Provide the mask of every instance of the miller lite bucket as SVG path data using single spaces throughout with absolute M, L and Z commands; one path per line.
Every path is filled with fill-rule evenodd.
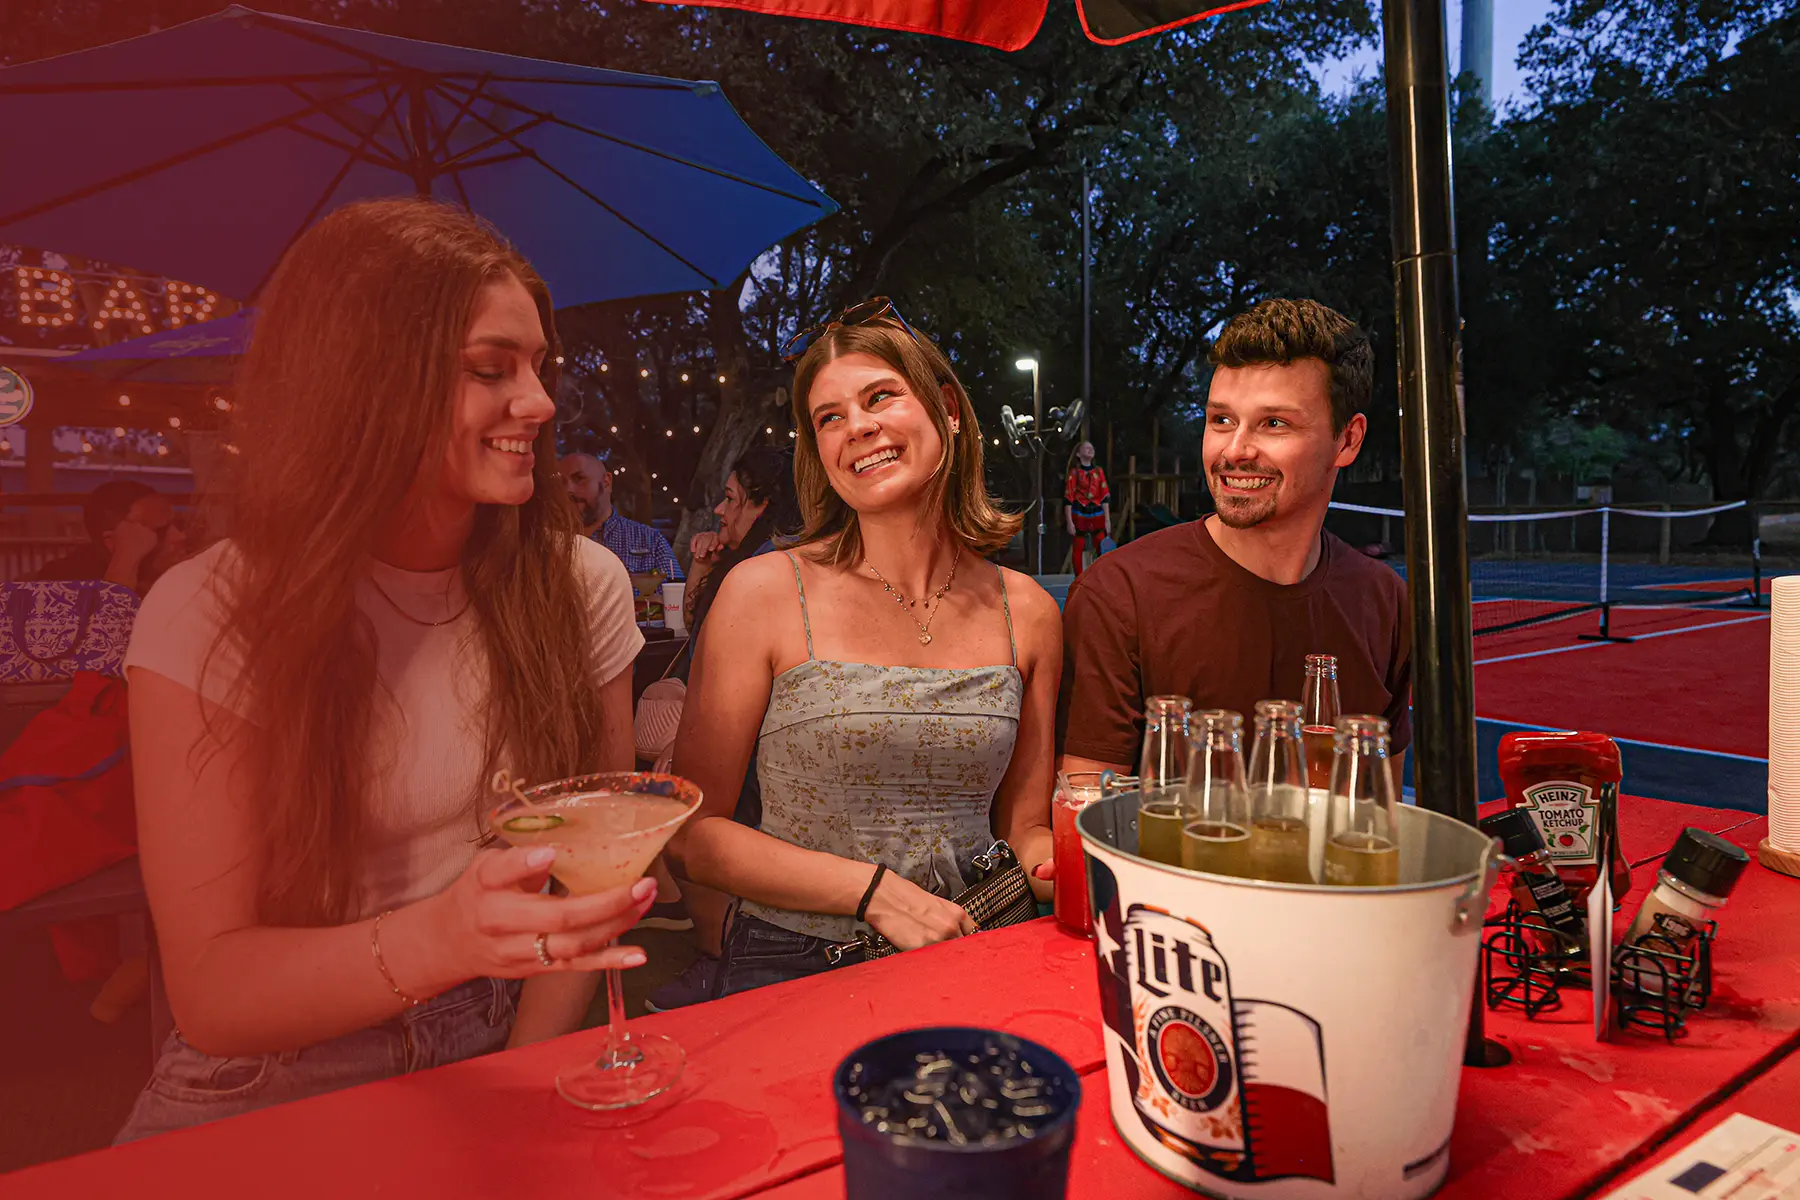
M 1357 888 L 1289 884 L 1199 873 L 1137 856 L 1137 792 L 1089 803 L 1079 816 L 1093 914 L 1112 1119 L 1123 1139 L 1142 1160 L 1172 1180 L 1210 1197 L 1411 1199 L 1429 1196 L 1445 1179 L 1483 916 L 1496 865 L 1490 838 L 1457 820 L 1408 805 L 1397 810 L 1402 882 L 1391 887 Z

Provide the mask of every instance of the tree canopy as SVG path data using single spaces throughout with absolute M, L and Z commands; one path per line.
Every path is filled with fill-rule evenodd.
M 1192 445 L 1207 381 L 1206 350 L 1221 320 L 1265 296 L 1306 294 L 1345 311 L 1372 332 L 1381 364 L 1363 477 L 1392 477 L 1397 467 L 1384 98 L 1377 79 L 1335 96 L 1320 91 L 1316 66 L 1379 36 L 1369 0 L 1261 6 L 1119 48 L 1091 45 L 1061 4 L 1029 48 L 1011 55 L 942 40 L 726 11 L 603 0 L 279 0 L 282 11 L 409 36 L 656 74 L 714 79 L 765 141 L 841 204 L 841 212 L 766 253 L 745 276 L 720 291 L 566 309 L 559 317 L 572 368 L 563 421 L 627 468 L 621 482 L 642 501 L 679 497 L 689 525 L 717 500 L 732 459 L 759 437 L 785 441 L 783 339 L 869 294 L 885 294 L 949 351 L 991 435 L 1000 404 L 1029 405 L 1029 378 L 1011 367 L 1021 353 L 1039 358 L 1048 404 L 1069 401 L 1081 390 L 1080 219 L 1084 165 L 1093 209 L 1092 383 L 1097 428 L 1109 422 L 1120 453 L 1146 453 L 1157 421 L 1163 446 Z M 1800 391 L 1800 253 L 1800 18 L 1790 0 L 1563 0 L 1522 51 L 1529 97 L 1497 115 L 1461 92 L 1453 125 L 1471 463 L 1542 461 L 1545 473 L 1572 469 L 1544 448 L 1554 427 L 1623 470 L 1708 484 L 1722 499 L 1792 491 Z M 40 0 L 15 22 L 1 53 L 14 62 L 122 37 L 202 14 L 217 0 L 161 0 L 145 9 L 104 0 Z M 995 479 L 1021 490 L 998 462 Z

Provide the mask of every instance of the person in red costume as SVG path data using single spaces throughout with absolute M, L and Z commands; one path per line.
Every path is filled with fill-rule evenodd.
M 1065 492 L 1067 529 L 1073 539 L 1072 559 L 1076 576 L 1080 576 L 1083 570 L 1087 541 L 1092 537 L 1097 558 L 1100 548 L 1100 539 L 1110 536 L 1110 493 L 1104 470 L 1094 463 L 1095 448 L 1091 442 L 1084 441 L 1077 447 L 1075 463 L 1071 465 L 1066 479 Z

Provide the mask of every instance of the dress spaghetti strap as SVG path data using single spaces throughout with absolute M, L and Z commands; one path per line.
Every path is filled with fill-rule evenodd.
M 805 634 L 807 651 L 809 661 L 815 658 L 809 615 L 798 559 L 790 552 L 784 552 L 793 566 Z
M 998 573 L 1003 606 L 1008 632 L 1012 664 L 1016 669 L 1018 662 L 1017 647 L 1005 580 L 1005 570 L 996 563 L 996 569 Z

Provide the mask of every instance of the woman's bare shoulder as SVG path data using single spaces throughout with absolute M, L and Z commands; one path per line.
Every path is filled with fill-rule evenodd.
M 754 611 L 756 606 L 765 605 L 779 595 L 793 596 L 796 592 L 794 565 L 788 554 L 777 552 L 758 555 L 745 560 L 733 567 L 721 582 L 713 606 L 711 620 L 721 612 Z
M 1009 605 L 1016 621 L 1027 623 L 1050 623 L 1060 628 L 1061 613 L 1056 601 L 1033 577 L 1006 567 L 999 567 Z

